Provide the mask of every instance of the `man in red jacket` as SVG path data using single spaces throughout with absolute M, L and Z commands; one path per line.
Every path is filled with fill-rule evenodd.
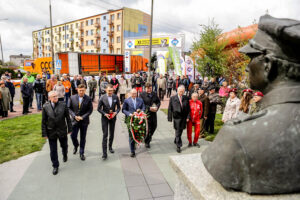
M 195 134 L 194 138 L 193 145 L 198 147 L 199 149 L 200 145 L 198 144 L 198 140 L 200 133 L 200 129 L 201 129 L 200 125 L 200 121 L 202 114 L 203 110 L 202 103 L 199 99 L 198 101 L 198 96 L 197 92 L 192 94 L 192 98 L 189 102 L 190 106 L 190 118 L 187 124 L 187 135 L 189 143 L 188 147 L 191 147 L 192 145 L 192 129 L 193 125 L 195 129 Z

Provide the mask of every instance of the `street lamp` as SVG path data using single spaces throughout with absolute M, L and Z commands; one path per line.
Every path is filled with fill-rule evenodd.
M 2 45 L 1 34 L 0 36 L 0 40 L 1 50 L 2 60 L 2 64 L 4 64 L 3 50 Z M 5 21 L 9 19 L 7 18 L 2 18 L 4 19 L 0 19 L 0 21 Z

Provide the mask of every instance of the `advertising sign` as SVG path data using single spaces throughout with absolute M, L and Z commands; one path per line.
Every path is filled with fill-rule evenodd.
M 175 74 L 181 76 L 182 74 L 182 72 L 180 60 L 180 55 L 178 49 L 174 47 L 169 47 L 169 53 L 173 62 L 174 66 L 174 68 Z
M 167 51 L 157 51 L 157 72 L 161 74 L 165 74 L 167 71 L 167 59 L 169 55 L 168 56 L 169 52 Z
M 123 71 L 127 72 L 130 72 L 130 51 L 129 50 L 125 50 L 124 58 L 125 62 L 125 70 Z
M 168 47 L 169 45 L 169 38 L 167 37 L 163 37 L 165 38 L 152 38 L 152 46 L 155 47 Z M 135 48 L 149 47 L 150 43 L 150 39 L 136 39 L 134 44 Z

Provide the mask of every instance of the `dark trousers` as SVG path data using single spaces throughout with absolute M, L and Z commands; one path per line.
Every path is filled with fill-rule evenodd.
M 12 101 L 10 103 L 10 110 L 12 113 L 14 104 L 13 102 L 14 100 L 13 101 L 14 97 L 15 96 L 10 97 L 12 98 Z
M 175 143 L 177 147 L 182 147 L 182 142 L 181 137 L 183 130 L 184 129 L 175 129 L 175 138 L 174 143 Z
M 70 91 L 66 93 L 65 92 L 65 96 L 64 99 L 66 103 L 66 105 L 68 105 L 69 97 L 70 99 L 71 92 Z
M 30 97 L 29 100 L 29 106 L 31 109 L 32 105 L 32 104 L 34 96 L 34 92 L 32 92 Z
M 214 125 L 216 113 L 209 113 L 208 116 L 206 123 L 206 128 L 205 128 L 207 132 L 212 133 L 210 134 L 214 133 Z
M 84 154 L 84 152 L 86 141 L 86 136 L 88 125 L 84 125 L 80 123 L 77 124 L 72 127 L 72 132 L 71 137 L 74 147 L 77 148 L 79 146 L 80 146 L 80 154 Z M 78 133 L 80 130 L 80 144 L 79 144 L 78 139 Z
M 160 87 L 159 89 L 159 98 L 162 102 L 163 101 L 165 93 L 165 90 L 162 90 Z
M 30 97 L 23 97 L 23 114 L 28 113 Z
M 167 94 L 167 98 L 171 97 L 172 89 L 173 88 L 168 88 Z
M 3 119 L 4 117 L 8 117 L 8 111 L 2 111 L 2 115 Z
M 129 138 L 129 144 L 131 153 L 135 153 L 135 144 L 134 140 L 130 137 Z
M 68 139 L 66 135 L 65 137 L 53 139 L 48 139 L 50 148 L 50 157 L 52 162 L 52 166 L 56 168 L 57 167 L 59 167 L 58 155 L 57 146 L 57 140 L 59 140 L 60 144 L 60 145 L 62 149 L 63 156 L 66 156 L 68 152 Z
M 206 126 L 205 125 L 207 120 L 206 120 L 203 118 L 201 118 L 200 123 L 200 136 L 204 136 L 205 128 Z
M 116 118 L 115 118 L 111 120 L 108 119 L 104 116 L 103 115 L 101 120 L 102 124 L 102 129 L 103 133 L 102 146 L 103 154 L 107 154 L 107 146 L 108 130 L 109 132 L 109 149 L 113 148 L 112 147 L 114 137 L 114 133 L 115 127 Z
M 121 104 L 123 104 L 125 99 L 125 94 L 120 94 L 120 98 Z
M 93 101 L 94 101 L 95 95 L 95 90 L 93 89 L 89 89 L 89 96 L 92 100 Z
M 147 144 L 151 144 L 150 143 L 152 139 L 152 137 L 157 127 L 157 118 L 155 114 L 150 113 L 150 115 L 148 119 L 148 133 L 145 139 L 145 143 Z
M 48 93 L 46 90 L 43 94 L 43 99 L 42 104 L 44 105 L 48 100 Z

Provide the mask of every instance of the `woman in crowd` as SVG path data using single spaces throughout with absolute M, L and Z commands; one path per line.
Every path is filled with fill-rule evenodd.
M 171 96 L 172 91 L 174 83 L 174 81 L 172 77 L 173 76 L 169 76 L 169 78 L 167 82 L 167 98 L 170 98 Z
M 238 89 L 234 88 L 232 90 L 231 88 L 229 95 L 229 99 L 227 101 L 223 115 L 222 120 L 224 123 L 231 119 L 236 118 L 238 113 L 241 101 L 237 97 L 237 90 Z
M 54 91 L 56 92 L 58 96 L 58 100 L 60 101 L 64 101 L 65 92 L 65 88 L 63 84 L 62 83 L 63 79 L 62 77 L 60 82 L 59 80 L 55 86 L 54 85 L 53 91 Z
M 243 95 L 241 99 L 241 103 L 239 109 L 239 114 L 238 114 L 239 116 L 243 114 L 248 114 L 250 109 L 250 106 L 252 98 L 253 90 L 249 89 L 245 89 L 244 91 L 243 89 Z
M 120 98 L 121 104 L 123 104 L 125 99 L 125 95 L 127 90 L 127 81 L 122 75 L 119 80 L 119 88 Z
M 10 104 L 10 103 L 12 100 L 10 92 L 8 88 L 6 86 L 5 88 L 5 83 L 2 79 L 2 81 L 0 81 L 0 85 L 1 99 L 2 97 L 1 101 L 2 111 L 2 116 L 3 118 L 8 117 L 8 112 Z
M 219 95 L 222 101 L 221 107 L 221 111 L 223 114 L 224 110 L 229 94 L 229 92 L 230 88 L 229 90 L 228 85 L 226 81 L 225 80 L 222 84 L 222 85 L 219 91 Z
M 107 77 L 103 77 L 103 78 L 101 82 L 100 87 L 101 93 L 102 95 L 106 93 L 106 87 L 108 83 L 108 78 Z
M 116 75 L 115 72 L 112 76 L 112 80 L 111 78 L 110 83 L 113 87 L 116 95 L 118 93 L 119 87 L 119 82 L 117 78 L 116 79 Z

